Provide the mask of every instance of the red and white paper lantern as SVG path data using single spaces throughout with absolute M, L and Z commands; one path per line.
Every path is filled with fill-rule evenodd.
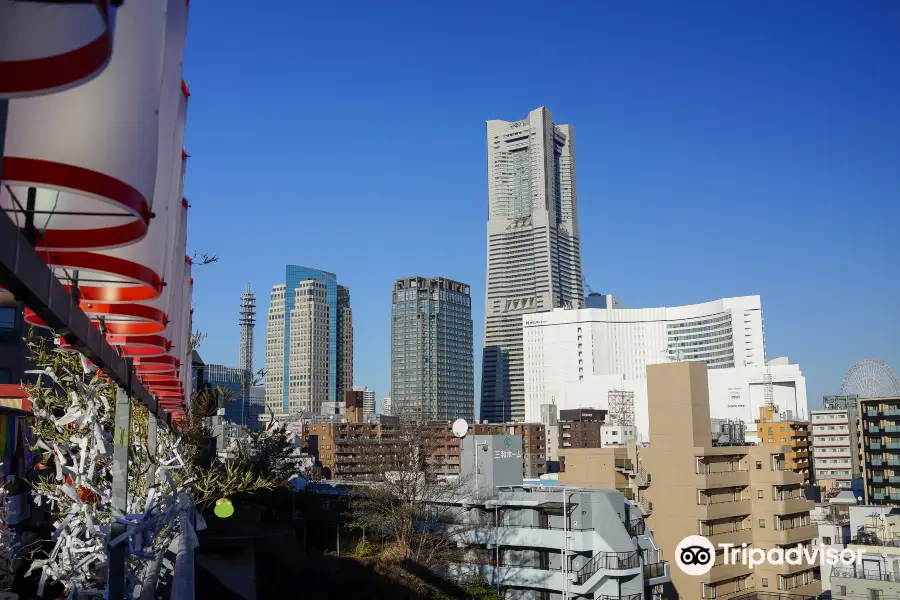
M 0 190 L 0 207 L 14 216 L 19 227 L 26 227 L 26 212 L 33 213 L 37 248 L 56 250 L 86 250 L 123 246 L 144 238 L 150 221 L 157 170 L 158 114 L 166 20 L 165 0 L 140 0 L 126 3 L 116 12 L 115 50 L 105 70 L 89 82 L 58 93 L 10 101 L 3 166 L 4 187 Z M 35 35 L 35 32 L 22 31 L 21 35 Z
M 56 92 L 81 84 L 98 75 L 108 65 L 113 49 L 113 31 L 116 9 L 109 0 L 96 0 L 92 2 L 73 2 L 5 1 L 0 4 L 0 97 L 19 97 Z

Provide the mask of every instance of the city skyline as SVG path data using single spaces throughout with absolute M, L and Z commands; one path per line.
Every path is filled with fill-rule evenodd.
M 186 146 L 192 157 L 185 195 L 192 200 L 190 250 L 219 254 L 220 262 L 195 268 L 195 328 L 210 335 L 199 350 L 211 362 L 237 366 L 236 301 L 248 282 L 265 297 L 288 263 L 311 264 L 337 273 L 354 294 L 356 378 L 382 397 L 389 394 L 389 289 L 395 279 L 412 273 L 436 273 L 472 285 L 476 374 L 480 373 L 484 302 L 486 193 L 484 121 L 515 118 L 542 104 L 552 108 L 556 120 L 577 128 L 579 214 L 584 278 L 597 291 L 614 294 L 628 307 L 677 306 L 742 295 L 761 295 L 770 356 L 789 356 L 806 375 L 810 408 L 818 407 L 824 394 L 837 394 L 844 374 L 858 359 L 877 357 L 900 372 L 900 325 L 896 316 L 896 237 L 900 124 L 896 108 L 900 82 L 884 60 L 900 53 L 900 41 L 887 29 L 897 12 L 882 5 L 820 7 L 813 21 L 802 6 L 765 3 L 736 7 L 541 6 L 548 19 L 570 24 L 558 47 L 528 46 L 516 62 L 500 56 L 489 32 L 513 10 L 508 6 L 440 8 L 426 5 L 390 21 L 373 8 L 361 7 L 339 32 L 254 39 L 270 60 L 246 72 L 246 85 L 232 95 L 233 71 L 220 66 L 247 58 L 222 35 L 270 30 L 262 15 L 241 15 L 224 7 L 193 6 L 185 69 L 193 92 Z M 452 241 L 406 248 L 404 236 L 453 232 Z M 336 7 L 315 6 L 305 18 L 347 20 Z M 263 327 L 257 327 L 255 363 L 263 365 Z M 264 149 L 246 165 L 234 148 Z M 249 196 L 266 205 L 268 220 L 249 208 Z M 235 229 L 247 243 L 224 242 L 222 232 Z M 320 81 L 327 94 L 308 93 L 310 81 Z M 289 57 L 309 54 L 319 58 L 296 65 Z M 557 85 L 549 85 L 535 73 L 552 73 Z M 424 143 L 423 130 L 441 134 Z M 436 23 L 453 35 L 435 35 Z M 364 103 L 361 89 L 376 90 Z

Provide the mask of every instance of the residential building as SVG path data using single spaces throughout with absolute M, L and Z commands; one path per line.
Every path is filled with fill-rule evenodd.
M 265 385 L 256 385 L 250 387 L 249 411 L 247 417 L 246 426 L 251 429 L 258 429 L 260 421 L 260 417 L 264 416 L 266 407 L 265 400 Z
M 463 418 L 472 421 L 474 417 L 474 389 L 473 336 L 470 289 L 466 284 L 444 278 L 408 277 L 395 281 L 392 296 L 391 352 L 391 402 L 394 413 L 402 419 L 428 421 L 436 420 L 443 421 Z
M 900 543 L 896 532 L 900 532 L 900 509 L 883 506 L 862 505 L 849 507 L 850 517 L 850 530 L 854 534 L 845 548 L 856 551 L 862 551 L 861 561 L 853 567 L 835 567 L 830 570 L 832 600 L 893 600 L 900 597 Z
M 526 420 L 522 339 L 522 315 L 567 306 L 580 308 L 584 303 L 575 175 L 574 128 L 570 125 L 555 124 L 548 108 L 541 107 L 530 112 L 525 119 L 513 122 L 493 120 L 487 122 L 488 207 L 486 301 L 481 396 L 481 418 L 492 422 L 537 421 L 537 412 Z
M 608 600 L 661 600 L 663 586 L 670 581 L 670 564 L 664 560 L 652 533 L 620 492 L 606 490 L 522 485 L 483 486 L 496 491 L 490 499 L 466 500 L 468 527 L 461 528 L 460 541 L 469 547 L 466 564 L 450 564 L 446 576 L 469 580 L 478 577 L 497 588 L 502 597 L 520 600 L 536 600 L 554 598 L 594 598 Z M 501 463 L 505 458 L 487 462 Z
M 759 408 L 759 418 L 757 424 L 757 437 L 761 445 L 791 446 L 791 451 L 786 453 L 785 458 L 787 468 L 804 475 L 804 483 L 807 487 L 810 483 L 810 441 L 809 422 L 798 420 L 789 412 L 778 412 L 777 407 L 773 405 L 765 405 Z
M 862 475 L 864 479 L 864 502 L 869 505 L 879 505 L 900 506 L 900 397 L 888 398 L 858 398 L 859 428 L 861 452 Z
M 815 545 L 821 551 L 842 551 L 851 540 L 850 521 L 850 509 L 858 504 L 852 492 L 848 490 L 844 490 L 834 497 L 830 498 L 827 502 L 817 503 L 815 507 L 810 513 L 811 521 L 818 527 L 818 537 Z M 827 562 L 823 562 L 820 567 L 823 594 L 831 590 L 831 572 L 832 566 Z
M 346 421 L 353 423 L 363 423 L 367 421 L 364 411 L 365 397 L 365 393 L 361 390 L 353 390 L 345 392 L 345 405 L 342 411 L 342 415 Z
M 805 378 L 797 365 L 790 364 L 787 358 L 765 359 L 763 320 L 759 295 L 723 299 L 696 305 L 656 308 L 557 309 L 549 312 L 524 315 L 523 320 L 525 399 L 524 421 L 537 421 L 541 404 L 556 404 L 560 410 L 583 407 L 607 408 L 610 392 L 624 391 L 634 393 L 634 424 L 641 442 L 649 439 L 646 370 L 648 365 L 673 361 L 700 360 L 708 364 L 712 417 L 753 422 L 767 399 L 767 381 L 775 404 L 802 419 L 808 414 Z M 748 441 L 756 441 L 754 428 Z
M 607 411 L 589 408 L 560 410 L 558 447 L 564 452 L 570 448 L 601 448 L 601 428 L 605 422 Z
M 664 554 L 673 557 L 677 544 L 688 535 L 703 535 L 713 543 L 747 544 L 760 549 L 801 545 L 811 548 L 819 530 L 809 519 L 813 503 L 803 497 L 804 476 L 787 468 L 786 456 L 792 449 L 790 445 L 714 445 L 711 441 L 709 402 L 708 366 L 699 360 L 648 366 L 647 378 L 649 398 L 650 447 L 638 449 L 640 466 L 652 475 L 652 482 L 643 493 L 653 507 L 647 522 Z M 790 594 L 798 598 L 817 597 L 821 590 L 817 563 L 775 566 L 765 563 L 752 569 L 742 564 L 726 564 L 720 549 L 711 570 L 703 576 L 691 576 L 673 569 L 668 597 L 689 598 L 724 598 L 752 589 L 757 593 Z
M 381 414 L 385 416 L 392 416 L 392 401 L 390 395 L 381 399 Z
M 266 404 L 273 413 L 296 413 L 311 411 L 335 415 L 343 404 L 344 392 L 352 388 L 352 316 L 349 305 L 349 290 L 337 284 L 337 276 L 332 273 L 303 266 L 286 265 L 285 282 L 273 287 L 267 320 L 266 337 Z M 296 323 L 298 331 L 292 331 Z
M 558 478 L 560 485 L 620 491 L 633 506 L 636 511 L 646 518 L 652 513 L 653 507 L 645 493 L 651 482 L 651 475 L 644 467 L 639 454 L 640 450 L 633 441 L 620 446 L 570 448 L 560 449 L 560 470 Z
M 812 440 L 812 452 L 814 480 L 820 482 L 834 479 L 839 489 L 850 489 L 853 479 L 861 476 L 858 430 L 859 410 L 857 396 L 825 396 L 822 410 L 812 411 L 810 416 Z
M 360 392 L 362 395 L 362 403 L 364 419 L 367 420 L 373 419 L 376 413 L 375 408 L 375 391 L 367 389 L 367 386 L 353 386 L 352 389 L 355 392 Z
M 546 436 L 546 465 L 547 473 L 557 473 L 559 470 L 559 443 L 560 431 L 557 408 L 555 405 L 542 405 L 540 423 L 544 425 Z

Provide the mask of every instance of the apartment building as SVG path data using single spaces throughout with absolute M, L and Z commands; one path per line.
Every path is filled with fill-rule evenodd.
M 793 414 L 789 412 L 779 413 L 775 405 L 765 405 L 759 408 L 759 420 L 757 424 L 757 438 L 761 445 L 776 446 L 788 446 L 792 449 L 784 454 L 787 468 L 804 476 L 804 486 L 810 485 L 810 441 L 809 422 L 793 418 Z
M 894 600 L 900 597 L 900 530 L 900 509 L 881 506 L 861 505 L 849 507 L 850 529 L 853 535 L 846 547 L 863 553 L 860 563 L 851 567 L 836 567 L 831 569 L 831 600 Z
M 691 361 L 648 366 L 647 373 L 651 440 L 649 448 L 640 448 L 639 463 L 654 478 L 643 494 L 654 507 L 647 521 L 665 555 L 673 557 L 677 544 L 688 535 L 704 535 L 715 545 L 722 543 L 747 544 L 760 548 L 812 546 L 819 532 L 810 520 L 811 502 L 803 498 L 804 476 L 789 469 L 786 456 L 792 449 L 790 445 L 713 445 L 711 440 L 707 367 L 703 362 Z M 758 593 L 790 594 L 798 598 L 817 597 L 821 588 L 816 566 L 806 564 L 775 566 L 765 564 L 752 569 L 742 564 L 725 564 L 721 549 L 710 572 L 702 576 L 689 576 L 673 568 L 671 598 L 728 598 L 753 590 Z
M 869 505 L 881 505 L 900 506 L 900 397 L 888 398 L 859 398 L 859 433 L 861 438 L 862 474 L 864 481 L 864 502 Z
M 477 576 L 498 589 L 504 598 L 520 600 L 540 600 L 554 598 L 620 600 L 662 600 L 664 585 L 670 581 L 670 564 L 663 560 L 659 548 L 641 516 L 634 514 L 622 495 L 613 491 L 580 488 L 515 485 L 500 488 L 495 497 L 475 504 L 469 512 L 471 527 L 460 534 L 460 541 L 469 546 L 466 563 L 450 565 L 450 576 L 470 580 Z
M 586 408 L 559 411 L 559 431 L 558 448 L 564 450 L 570 448 L 601 448 L 601 430 L 606 420 L 607 411 L 598 409 Z
M 815 481 L 834 480 L 839 489 L 850 489 L 852 479 L 861 476 L 858 431 L 858 396 L 825 396 L 823 400 L 823 410 L 812 411 L 810 417 L 812 440 L 813 475 Z
M 612 490 L 620 491 L 643 517 L 649 516 L 654 508 L 644 492 L 651 485 L 651 475 L 644 467 L 640 459 L 639 449 L 633 440 L 628 445 L 617 447 L 570 448 L 561 450 L 560 472 L 558 478 L 560 485 Z
M 361 391 L 346 392 L 346 411 L 348 422 L 332 423 L 300 423 L 301 446 L 317 459 L 325 477 L 331 479 L 377 479 L 381 474 L 387 455 L 398 450 L 385 442 L 394 442 L 403 429 L 397 422 L 367 422 L 363 417 L 363 399 Z M 522 440 L 523 478 L 537 478 L 546 473 L 546 432 L 543 424 L 525 424 L 521 423 L 501 424 L 474 423 L 469 426 L 468 435 L 520 436 Z M 460 473 L 461 440 L 452 434 L 451 423 L 433 423 L 416 428 L 415 434 L 421 438 L 417 441 L 428 452 L 434 472 L 445 475 L 456 475 Z

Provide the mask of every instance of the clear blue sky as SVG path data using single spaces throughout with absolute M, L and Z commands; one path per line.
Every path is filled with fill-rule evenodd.
M 187 135 L 191 249 L 220 254 L 220 262 L 195 269 L 195 326 L 209 335 L 199 351 L 207 362 L 238 364 L 238 297 L 248 281 L 258 294 L 257 365 L 263 366 L 266 312 L 271 286 L 283 280 L 286 262 L 333 271 L 350 287 L 355 327 L 355 382 L 375 389 L 379 398 L 389 392 L 390 291 L 394 278 L 413 275 L 449 277 L 472 284 L 478 388 L 483 325 L 486 219 L 485 120 L 518 120 L 540 105 L 549 107 L 556 121 L 575 125 L 578 193 L 584 277 L 596 291 L 616 293 L 631 307 L 675 305 L 749 293 L 762 296 L 769 357 L 788 355 L 806 374 L 811 407 L 819 406 L 823 394 L 837 392 L 844 373 L 856 360 L 876 356 L 900 371 L 900 17 L 900 4 L 886 0 L 866 2 L 391 2 L 319 3 L 278 0 L 259 5 L 224 0 L 192 3 L 184 73 L 191 87 Z

